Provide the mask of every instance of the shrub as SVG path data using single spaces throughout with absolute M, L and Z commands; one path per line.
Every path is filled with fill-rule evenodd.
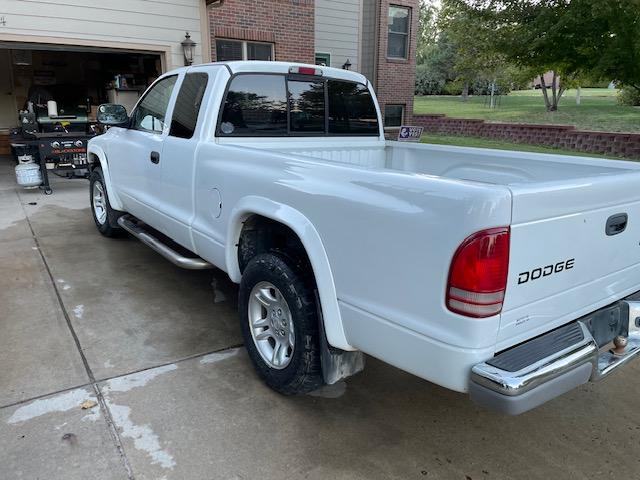
M 415 93 L 418 95 L 439 95 L 443 94 L 446 80 L 432 70 L 429 65 L 418 65 L 416 69 L 416 84 Z
M 471 84 L 471 92 L 475 95 L 491 95 L 491 87 L 492 81 L 484 79 L 478 79 Z M 509 93 L 511 89 L 510 86 L 500 81 L 495 84 L 494 91 L 494 95 L 504 95 Z
M 434 65 L 428 64 L 417 65 L 416 72 L 416 80 L 415 95 L 444 95 L 461 96 L 464 86 L 464 81 L 460 78 L 453 80 L 443 75 Z M 479 76 L 470 82 L 468 93 L 471 95 L 490 95 L 491 91 L 491 84 L 493 80 Z M 506 74 L 497 78 L 494 93 L 497 95 L 503 95 L 508 94 L 513 88 L 517 88 L 521 85 L 509 75 Z
M 622 105 L 631 106 L 640 106 L 640 90 L 632 87 L 624 87 L 619 91 L 617 99 L 618 104 Z
M 609 86 L 610 82 L 611 81 L 605 80 L 598 81 L 594 80 L 586 80 L 581 86 L 584 88 L 606 88 Z
M 445 93 L 448 95 L 461 95 L 463 90 L 464 84 L 465 83 L 461 80 L 453 80 L 455 81 L 448 82 L 445 86 Z

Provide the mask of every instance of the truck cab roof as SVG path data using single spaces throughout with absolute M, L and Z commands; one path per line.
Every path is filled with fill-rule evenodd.
M 309 64 L 289 62 L 263 61 L 230 61 L 228 62 L 215 62 L 180 68 L 168 73 L 175 73 L 187 70 L 205 70 L 212 67 L 222 65 L 227 67 L 231 74 L 250 73 L 264 73 L 285 74 L 289 73 L 292 67 L 313 68 L 322 72 L 322 76 L 365 84 L 369 84 L 367 78 L 363 75 L 359 73 L 347 70 L 323 66 Z

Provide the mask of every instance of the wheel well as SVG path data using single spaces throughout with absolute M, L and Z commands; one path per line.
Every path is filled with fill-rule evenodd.
M 254 214 L 247 218 L 243 223 L 238 244 L 238 259 L 240 271 L 243 272 L 250 260 L 258 254 L 270 252 L 275 252 L 283 256 L 291 261 L 291 266 L 300 272 L 307 273 L 313 278 L 313 270 L 305 248 L 297 234 L 289 227 L 279 222 L 260 215 Z
M 88 156 L 88 163 L 91 171 L 95 169 L 96 167 L 100 166 L 100 162 L 98 156 L 94 153 L 89 153 Z

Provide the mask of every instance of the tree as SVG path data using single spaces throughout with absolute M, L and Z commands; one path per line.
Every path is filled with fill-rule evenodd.
M 598 19 L 600 28 L 592 30 L 588 41 L 593 42 L 594 50 L 593 62 L 590 66 L 592 74 L 615 81 L 623 85 L 629 86 L 640 92 L 640 0 L 608 0 L 597 5 L 594 3 L 592 11 L 594 17 Z
M 416 93 L 424 95 L 437 95 L 445 93 L 445 85 L 456 79 L 455 65 L 456 55 L 454 47 L 445 34 L 440 34 L 437 40 L 434 44 L 430 45 L 424 50 L 421 63 L 417 65 L 416 74 Z
M 640 0 L 447 0 L 456 4 L 458 9 L 473 18 L 486 30 L 493 33 L 495 48 L 509 60 L 540 75 L 552 70 L 555 77 L 561 77 L 560 87 L 556 89 L 556 81 L 550 85 L 551 96 L 545 87 L 541 89 L 548 111 L 555 111 L 567 85 L 581 76 L 587 75 L 612 78 L 640 89 Z
M 457 74 L 457 80 L 462 81 L 462 99 L 466 101 L 469 91 L 469 87 L 471 83 L 480 78 L 488 79 L 494 86 L 498 77 L 507 66 L 505 56 L 495 48 L 495 43 L 493 39 L 493 33 L 478 22 L 476 16 L 467 10 L 459 9 L 457 1 L 443 0 L 442 7 L 438 19 L 438 26 L 445 35 L 455 50 L 454 69 Z
M 419 7 L 419 16 L 417 40 L 417 47 L 416 58 L 417 64 L 421 64 L 425 62 L 426 57 L 433 46 L 436 42 L 438 37 L 437 25 L 438 7 L 430 0 L 420 0 Z
M 505 61 L 505 56 L 496 50 L 492 33 L 479 24 L 473 16 L 456 8 L 457 2 L 449 0 L 442 0 L 438 7 L 426 0 L 421 3 L 420 23 L 418 36 L 419 49 L 416 84 L 416 93 L 421 94 L 439 94 L 456 92 L 461 93 L 462 101 L 466 100 L 470 90 L 487 92 L 490 86 L 501 82 L 502 90 L 516 81 L 514 65 Z

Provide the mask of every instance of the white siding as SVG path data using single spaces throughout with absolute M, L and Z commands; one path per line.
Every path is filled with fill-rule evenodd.
M 352 70 L 360 72 L 360 64 L 359 51 L 361 27 L 361 0 L 315 0 L 315 52 L 331 54 L 331 67 L 341 68 L 348 58 L 352 65 Z
M 56 39 L 68 44 L 77 41 L 79 45 L 106 43 L 110 45 L 131 49 L 138 46 L 163 52 L 170 52 L 166 59 L 167 69 L 178 67 L 184 64 L 180 43 L 184 38 L 185 32 L 189 31 L 193 40 L 197 43 L 195 63 L 201 63 L 203 58 L 201 47 L 208 44 L 201 34 L 202 27 L 201 16 L 204 11 L 201 4 L 203 0 L 5 0 L 0 0 L 0 15 L 4 16 L 6 22 L 5 26 L 0 26 L 0 40 L 13 40 L 19 35 L 24 42 L 29 42 L 36 38 L 39 43 L 46 39 L 51 39 L 51 43 L 56 43 Z

